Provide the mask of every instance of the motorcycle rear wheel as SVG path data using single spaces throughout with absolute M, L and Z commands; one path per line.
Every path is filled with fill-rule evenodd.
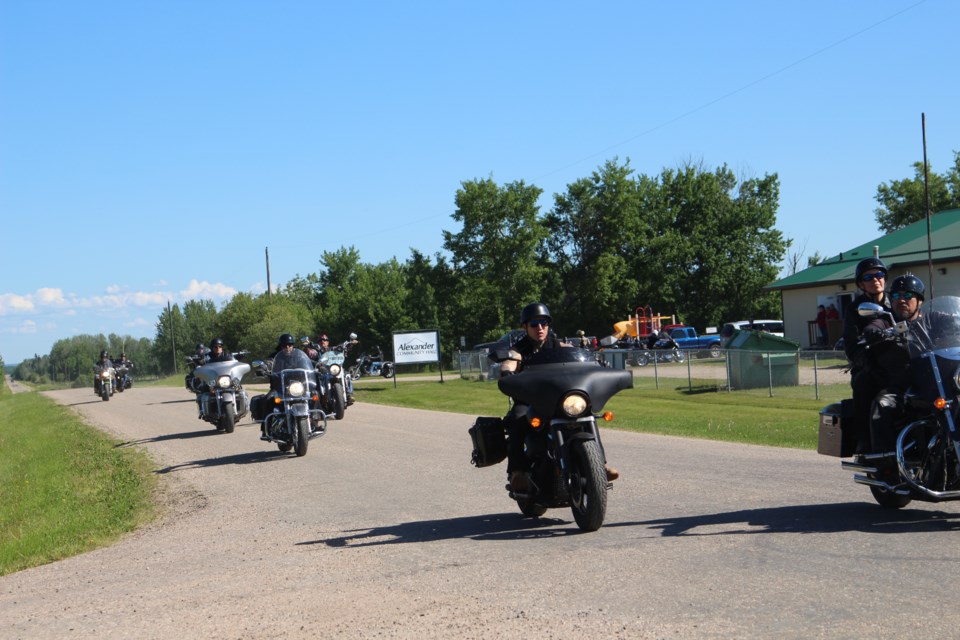
M 309 435 L 309 419 L 305 416 L 297 417 L 296 424 L 296 436 L 295 453 L 297 457 L 301 457 L 307 454 Z
M 225 404 L 224 408 L 224 412 L 220 415 L 218 423 L 218 429 L 227 433 L 231 433 L 234 432 L 234 428 L 236 421 L 235 408 L 233 404 Z
M 571 443 L 572 461 L 570 495 L 571 507 L 575 521 L 582 531 L 597 531 L 604 521 L 607 502 L 607 486 L 606 473 L 598 445 L 595 440 L 582 440 Z
M 912 497 L 889 492 L 882 488 L 874 486 L 870 486 L 871 493 L 878 505 L 884 508 L 897 509 L 905 507 L 912 501 Z
M 532 500 L 518 500 L 518 505 L 521 512 L 525 517 L 537 518 L 543 516 L 548 509 L 544 506 L 536 503 Z

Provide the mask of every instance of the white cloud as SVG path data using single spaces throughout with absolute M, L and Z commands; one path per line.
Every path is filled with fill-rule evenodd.
M 8 313 L 23 312 L 33 311 L 35 307 L 31 296 L 23 296 L 15 294 L 0 294 L 0 315 L 4 315 Z
M 106 288 L 107 293 L 114 294 L 120 293 L 122 291 L 122 287 L 118 285 L 111 285 Z
M 225 298 L 235 295 L 237 291 L 231 287 L 220 283 L 210 283 L 206 281 L 200 282 L 192 278 L 187 288 L 181 292 L 181 296 L 186 300 L 192 299 Z
M 137 318 L 133 320 L 125 323 L 124 322 L 124 326 L 130 328 L 153 326 L 154 323 L 146 320 L 142 318 Z
M 69 303 L 65 298 L 62 290 L 58 288 L 41 288 L 36 291 L 36 297 L 40 305 L 47 306 L 65 307 L 69 305 Z

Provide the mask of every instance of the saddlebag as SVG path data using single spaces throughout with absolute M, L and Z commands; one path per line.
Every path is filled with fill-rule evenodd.
M 250 399 L 250 411 L 252 419 L 259 422 L 263 420 L 269 412 L 270 408 L 268 401 L 268 395 L 264 394 L 262 395 L 257 395 Z
M 820 412 L 817 453 L 835 457 L 850 457 L 855 454 L 856 446 L 856 433 L 854 421 L 853 401 L 848 399 L 838 403 L 833 403 L 823 408 Z
M 471 463 L 478 467 L 484 467 L 496 464 L 505 459 L 507 455 L 507 448 L 505 424 L 503 418 L 493 417 L 478 417 L 473 426 L 468 429 L 473 443 L 473 449 Z

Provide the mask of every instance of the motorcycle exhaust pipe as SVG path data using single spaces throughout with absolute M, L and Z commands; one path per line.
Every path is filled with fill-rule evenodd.
M 901 485 L 891 485 L 884 481 L 857 474 L 854 477 L 854 481 L 857 483 L 881 488 L 891 493 L 898 495 L 908 496 L 912 493 Z

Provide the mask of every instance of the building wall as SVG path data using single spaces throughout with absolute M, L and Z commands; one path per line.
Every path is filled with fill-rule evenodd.
M 809 322 L 815 320 L 819 301 L 833 296 L 841 300 L 847 300 L 859 294 L 852 282 L 845 285 L 819 285 L 801 289 L 782 290 L 782 301 L 785 337 L 798 341 L 803 349 L 812 347 Z M 936 264 L 934 270 L 933 293 L 937 296 L 949 295 L 960 297 L 960 260 L 952 262 Z M 910 272 L 919 277 L 927 286 L 929 299 L 929 271 L 926 264 L 915 266 L 909 269 L 893 269 L 888 277 L 888 283 L 900 275 Z M 844 313 L 844 307 L 838 305 L 841 315 Z M 946 270 L 941 275 L 940 270 Z

